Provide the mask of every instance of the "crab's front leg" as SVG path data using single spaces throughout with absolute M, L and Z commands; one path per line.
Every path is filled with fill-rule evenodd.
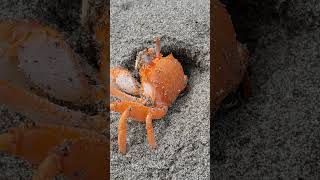
M 139 121 L 144 122 L 146 123 L 147 137 L 148 142 L 150 146 L 154 148 L 157 146 L 155 141 L 154 132 L 153 134 L 152 120 L 155 119 L 160 119 L 164 116 L 166 115 L 168 107 L 167 106 L 155 107 L 148 107 L 142 104 L 135 102 L 127 101 L 123 101 L 121 102 L 115 102 L 111 103 L 110 107 L 112 111 L 116 111 L 122 113 L 119 121 L 118 132 L 118 137 L 119 151 L 124 154 L 126 153 L 126 134 L 127 120 L 129 117 Z
M 109 146 L 105 141 L 98 138 L 91 139 L 87 138 L 81 138 L 79 139 L 66 141 L 57 147 L 43 160 L 38 169 L 34 175 L 33 180 L 37 180 L 52 179 L 58 174 L 62 173 L 71 179 L 107 179 L 109 175 L 108 174 L 108 163 L 107 154 Z
M 25 90 L 12 85 L 8 82 L 0 80 L 0 104 L 4 104 L 8 108 L 15 111 L 20 113 L 38 122 L 53 122 L 57 124 L 64 125 L 74 125 L 79 127 L 90 128 L 98 130 L 103 130 L 106 126 L 105 119 L 100 115 L 92 116 L 92 117 L 78 111 L 74 111 L 58 105 L 52 103 L 46 99 L 40 97 Z
M 102 136 L 94 132 L 82 129 L 40 124 L 34 124 L 11 129 L 6 133 L 0 135 L 0 151 L 8 153 L 22 158 L 29 161 L 34 165 L 40 165 L 33 178 L 35 180 L 51 179 L 59 173 L 63 173 L 64 175 L 78 179 L 105 179 L 107 176 L 108 161 L 106 152 L 109 152 L 109 145 L 104 136 Z M 30 144 L 34 145 L 31 148 Z M 78 174 L 78 177 L 73 176 Z

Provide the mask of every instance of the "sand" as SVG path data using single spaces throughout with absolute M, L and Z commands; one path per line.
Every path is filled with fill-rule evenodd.
M 111 179 L 209 179 L 209 82 L 210 76 L 209 69 L 210 65 L 209 58 L 209 2 L 204 0 L 195 1 L 191 0 L 181 1 L 162 0 L 150 2 L 146 0 L 142 1 L 120 1 L 112 0 L 111 5 L 111 66 L 123 66 L 132 68 L 136 53 L 144 47 L 151 46 L 154 36 L 161 36 L 164 54 L 173 52 L 182 63 L 189 78 L 188 90 L 170 108 L 167 115 L 162 120 L 153 122 L 158 148 L 154 150 L 149 149 L 146 138 L 145 124 L 129 120 L 127 132 L 127 155 L 119 155 L 117 141 L 118 113 L 111 113 Z
M 252 30 L 239 32 L 239 36 L 248 41 L 254 51 L 249 68 L 251 73 L 253 96 L 233 110 L 218 113 L 212 120 L 211 157 L 211 173 L 212 179 L 320 179 L 320 138 L 319 99 L 320 65 L 319 60 L 320 56 L 319 19 L 320 5 L 319 1 L 311 1 L 295 0 L 293 1 L 269 1 L 269 5 L 255 7 L 259 10 L 242 12 L 243 17 L 248 18 L 248 22 L 244 21 L 235 22 L 241 30 L 248 29 Z M 250 4 L 259 4 L 253 1 L 244 1 Z M 271 9 L 267 12 L 260 12 L 264 9 Z M 249 20 L 261 20 L 254 22 Z

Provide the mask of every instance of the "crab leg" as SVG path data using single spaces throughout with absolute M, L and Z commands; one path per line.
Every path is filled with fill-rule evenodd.
M 126 135 L 127 123 L 127 119 L 131 110 L 130 106 L 129 108 L 126 109 L 122 114 L 119 121 L 118 130 L 118 137 L 119 151 L 123 154 L 127 153 L 126 152 Z
M 150 108 L 136 102 L 124 101 L 122 102 L 113 102 L 110 106 L 111 110 L 114 111 L 121 112 L 122 114 L 119 121 L 118 132 L 118 137 L 119 151 L 124 154 L 125 154 L 126 150 L 126 135 L 127 119 L 128 117 L 132 117 L 138 120 L 143 122 L 144 121 L 146 122 L 147 138 L 148 142 L 151 146 L 152 148 L 156 148 L 157 146 L 155 140 L 155 138 L 152 125 L 152 120 L 155 119 L 160 119 L 165 115 L 167 111 L 167 107 L 165 106 L 157 108 Z
M 25 90 L 16 87 L 5 81 L 0 81 L 0 104 L 3 104 L 10 109 L 14 110 L 21 113 L 26 116 L 36 121 L 42 122 L 45 121 L 50 122 L 54 122 L 62 125 L 73 124 L 80 127 L 92 128 L 96 129 L 101 130 L 105 128 L 105 123 L 103 117 L 98 115 L 90 117 L 80 112 L 74 111 L 68 109 L 52 103 L 47 100 L 40 97 L 32 94 Z
M 145 122 L 147 116 L 150 111 L 151 114 L 153 119 L 160 119 L 166 115 L 168 107 L 167 106 L 153 107 L 148 107 L 142 104 L 137 102 L 127 101 L 121 101 L 119 102 L 112 102 L 110 105 L 110 109 L 111 111 L 115 111 L 121 113 L 122 113 L 130 107 L 131 107 L 132 110 L 131 111 L 129 117 L 133 118 L 138 121 Z
M 118 132 L 118 137 L 119 151 L 123 154 L 127 153 L 126 152 L 126 134 L 127 124 L 127 120 L 130 115 L 130 113 L 132 110 L 132 108 L 130 107 L 126 109 L 122 114 L 119 121 Z M 147 138 L 148 142 L 151 146 L 152 148 L 156 148 L 157 144 L 156 146 L 155 138 L 152 125 L 152 113 L 149 112 L 146 118 L 146 122 Z
M 51 154 L 41 163 L 42 164 L 38 167 L 38 171 L 35 172 L 32 178 L 32 180 L 41 180 L 52 179 L 62 171 L 61 160 L 62 162 L 62 157 L 57 154 L 53 154 L 55 153 Z
M 50 125 L 38 124 L 34 124 L 32 125 L 27 125 L 16 128 L 9 129 L 7 133 L 0 135 L 0 142 L 1 146 L 0 150 L 17 156 L 22 157 L 34 164 L 39 164 L 46 156 L 48 151 L 54 147 L 58 144 L 62 143 L 64 139 L 76 139 L 86 132 L 86 130 L 81 131 L 75 128 L 70 128 Z M 30 146 L 31 143 L 34 146 Z
M 156 148 L 157 146 L 153 130 L 152 123 L 152 117 L 151 113 L 148 113 L 147 117 L 146 118 L 146 124 L 147 138 L 148 142 L 151 146 L 152 148 Z
M 13 136 L 13 135 L 9 133 L 5 133 L 5 134 L 0 135 L 0 151 L 7 151 L 9 150 L 14 137 Z
M 107 171 L 106 170 L 108 165 L 107 156 L 109 145 L 105 138 L 105 137 L 91 131 L 82 129 L 40 124 L 35 124 L 33 125 L 10 129 L 7 133 L 0 135 L 0 150 L 16 156 L 21 157 L 36 165 L 40 164 L 40 165 L 34 179 L 50 179 L 62 171 L 65 175 L 72 177 L 76 172 L 87 172 L 84 174 L 86 179 L 105 179 L 107 175 Z M 30 146 L 31 143 L 34 146 Z
M 53 179 L 57 175 L 62 172 L 63 174 L 72 179 L 108 179 L 108 174 L 107 169 L 109 165 L 107 157 L 108 145 L 102 140 L 92 140 L 83 138 L 76 140 L 70 141 L 66 141 L 55 149 L 51 154 L 45 158 L 34 175 L 33 180 Z

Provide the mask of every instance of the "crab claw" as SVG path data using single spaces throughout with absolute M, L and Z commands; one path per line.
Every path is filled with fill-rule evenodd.
M 0 134 L 0 151 L 23 158 L 38 167 L 33 176 L 33 180 L 37 180 L 52 179 L 60 173 L 62 173 L 71 179 L 106 179 L 108 175 L 109 159 L 107 152 L 109 151 L 109 143 L 105 138 L 98 133 L 93 132 L 83 129 L 59 126 L 40 124 L 30 124 L 10 129 L 6 134 Z M 34 146 L 30 146 L 31 143 Z
M 117 67 L 119 68 L 111 68 L 110 71 L 110 87 L 112 87 L 120 90 L 128 94 L 133 95 L 139 95 L 139 88 L 140 84 L 138 82 L 133 76 L 127 69 L 121 68 Z M 110 94 L 113 95 L 113 93 Z

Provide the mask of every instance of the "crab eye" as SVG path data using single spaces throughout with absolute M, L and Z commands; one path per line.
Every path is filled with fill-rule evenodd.
M 151 62 L 152 58 L 151 56 L 145 55 L 143 56 L 144 62 L 149 63 Z

